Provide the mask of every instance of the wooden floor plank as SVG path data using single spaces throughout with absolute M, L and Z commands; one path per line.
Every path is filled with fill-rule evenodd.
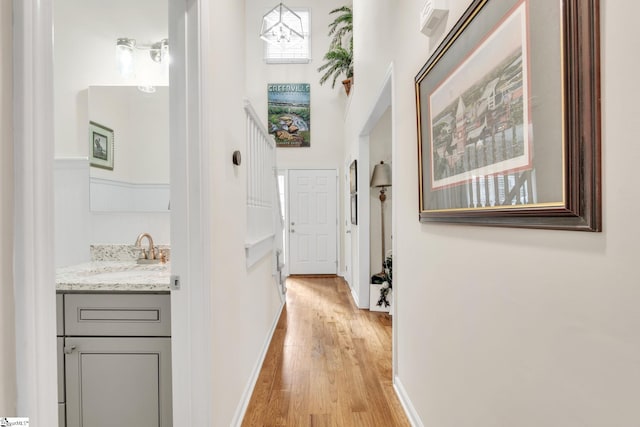
M 410 426 L 393 388 L 391 362 L 391 317 L 385 313 L 358 309 L 353 303 L 348 286 L 340 277 L 295 277 L 288 280 L 287 304 L 280 318 L 243 421 L 243 426 L 383 426 Z

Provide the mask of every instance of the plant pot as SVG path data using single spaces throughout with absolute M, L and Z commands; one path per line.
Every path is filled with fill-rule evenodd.
M 386 288 L 386 284 L 370 284 L 370 298 L 369 309 L 370 311 L 385 312 L 389 312 L 392 306 L 385 307 L 384 304 L 382 306 L 378 306 L 377 304 L 378 300 L 379 302 L 381 289 L 384 285 Z M 387 296 L 387 300 L 391 303 L 390 297 L 392 290 Z
M 353 77 L 350 77 L 342 81 L 345 91 L 347 95 L 347 97 L 350 93 L 351 87 L 353 83 Z

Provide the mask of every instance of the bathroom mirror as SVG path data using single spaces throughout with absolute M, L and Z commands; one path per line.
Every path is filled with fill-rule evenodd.
M 95 212 L 166 212 L 170 209 L 169 186 L 169 92 L 167 86 L 157 86 L 140 88 L 136 86 L 89 86 L 88 91 L 88 117 L 90 122 L 98 125 L 97 129 L 107 129 L 112 131 L 112 139 L 113 169 L 90 166 L 90 209 Z M 102 138 L 94 132 L 90 132 L 88 122 L 87 142 L 91 150 L 95 150 L 95 141 L 101 142 Z M 98 149 L 96 156 L 98 157 L 105 153 Z

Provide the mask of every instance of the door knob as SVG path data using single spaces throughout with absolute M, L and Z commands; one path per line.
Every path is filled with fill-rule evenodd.
M 295 230 L 293 229 L 290 230 L 291 233 L 295 233 Z
M 294 226 L 295 224 L 295 222 L 291 222 L 291 225 Z
M 64 353 L 67 354 L 71 354 L 76 348 L 75 344 L 70 346 L 65 346 L 64 349 Z

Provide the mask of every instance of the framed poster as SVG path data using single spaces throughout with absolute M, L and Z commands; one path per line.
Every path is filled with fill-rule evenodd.
M 94 122 L 89 122 L 89 158 L 91 166 L 111 170 L 114 168 L 114 131 L 111 129 Z
M 599 16 L 597 0 L 475 0 L 415 77 L 418 136 L 419 185 L 419 217 L 422 222 L 449 222 L 501 226 L 596 231 L 601 231 Z
M 350 190 L 350 194 L 355 194 L 357 191 L 357 160 L 353 160 L 351 164 L 350 165 L 349 176 Z
M 268 84 L 268 127 L 269 133 L 274 135 L 277 147 L 310 147 L 310 84 L 306 83 L 289 83 L 279 84 Z

